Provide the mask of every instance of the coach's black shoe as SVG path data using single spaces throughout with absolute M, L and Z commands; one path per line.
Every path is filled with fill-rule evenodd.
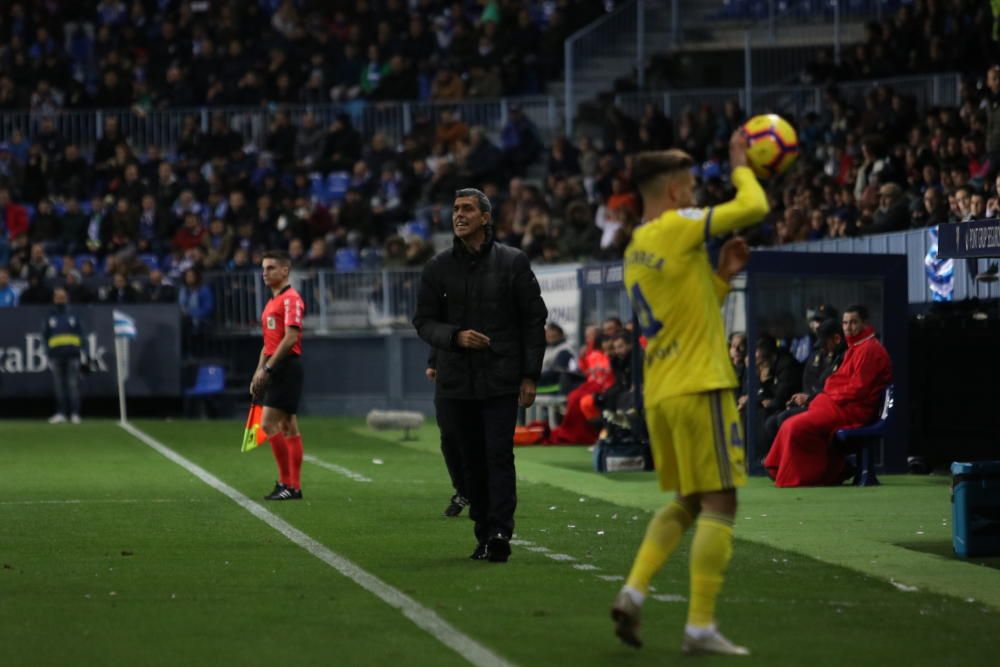
M 469 558 L 473 560 L 488 560 L 487 543 L 478 543 L 474 551 Z
M 273 500 L 277 499 L 277 497 L 286 487 L 282 484 L 280 482 L 276 482 L 274 489 L 268 495 L 264 496 L 264 500 Z
M 490 562 L 507 562 L 511 554 L 510 539 L 501 533 L 495 533 L 488 541 L 486 547 L 487 557 Z
M 469 502 L 467 499 L 460 495 L 456 494 L 451 497 L 450 503 L 443 513 L 445 517 L 456 517 L 460 515 L 464 507 L 468 506 Z

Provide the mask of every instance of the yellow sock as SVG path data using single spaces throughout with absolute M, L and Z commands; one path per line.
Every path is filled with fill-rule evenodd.
M 724 579 L 724 575 L 732 556 L 733 521 L 731 517 L 703 511 L 697 521 L 690 556 L 690 599 L 687 625 L 702 627 L 711 626 L 714 622 L 716 599 Z
M 626 586 L 645 594 L 654 575 L 663 565 L 669 556 L 676 548 L 685 531 L 689 528 L 693 521 L 692 511 L 683 503 L 675 499 L 655 514 L 648 525 L 646 533 L 635 560 L 627 581 Z

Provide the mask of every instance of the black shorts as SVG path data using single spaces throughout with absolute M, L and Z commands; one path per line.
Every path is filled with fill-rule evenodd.
M 300 355 L 289 355 L 275 366 L 272 370 L 261 401 L 263 406 L 274 408 L 291 415 L 296 414 L 302 393 L 304 376 Z

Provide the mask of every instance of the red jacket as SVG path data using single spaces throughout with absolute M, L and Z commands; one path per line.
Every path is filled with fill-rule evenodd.
M 203 226 L 199 226 L 197 233 L 192 233 L 185 225 L 176 231 L 172 242 L 173 246 L 181 250 L 186 251 L 192 248 L 202 245 L 206 232 Z
M 29 225 L 29 221 L 27 212 L 25 208 L 15 203 L 11 202 L 6 207 L 5 211 L 3 211 L 3 222 L 5 223 L 7 234 L 7 238 L 11 240 L 20 234 L 28 231 Z
M 841 365 L 826 381 L 823 390 L 833 401 L 842 406 L 853 404 L 868 407 L 872 413 L 877 409 L 884 390 L 892 381 L 891 360 L 883 345 L 875 337 L 874 329 L 867 325 L 858 336 L 847 338 L 848 348 L 844 355 Z

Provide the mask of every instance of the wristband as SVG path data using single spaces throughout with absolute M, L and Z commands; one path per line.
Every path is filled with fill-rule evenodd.
M 266 363 L 265 363 L 263 368 L 265 372 L 269 374 L 272 373 L 273 369 L 271 366 Z

